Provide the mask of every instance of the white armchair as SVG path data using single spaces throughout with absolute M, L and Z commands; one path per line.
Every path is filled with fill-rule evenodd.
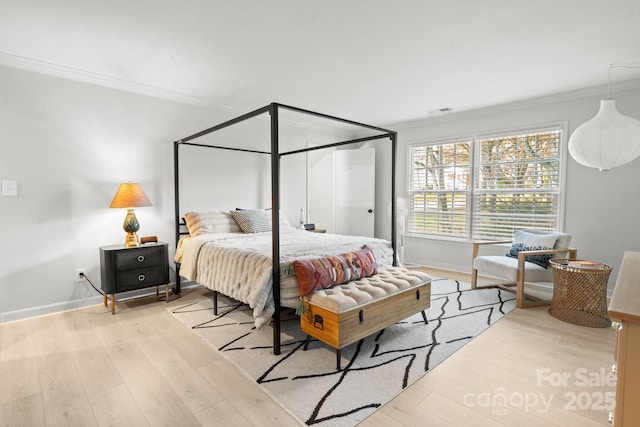
M 551 268 L 546 268 L 534 262 L 526 261 L 527 257 L 537 257 L 546 255 L 547 257 L 577 259 L 577 250 L 569 247 L 572 235 L 533 229 L 523 229 L 513 235 L 515 240 L 524 236 L 538 238 L 547 242 L 552 241 L 555 235 L 555 244 L 551 244 L 549 249 L 530 250 L 523 244 L 520 250 L 509 251 L 513 257 L 505 255 L 479 255 L 480 249 L 483 245 L 487 245 L 503 243 L 512 243 L 515 241 L 482 241 L 473 243 L 472 268 L 471 287 L 475 290 L 478 286 L 478 273 L 500 279 L 505 282 L 481 286 L 485 287 L 496 287 L 516 294 L 516 307 L 524 308 L 549 304 L 551 301 L 525 293 L 525 283 L 530 282 L 553 282 L 553 272 Z

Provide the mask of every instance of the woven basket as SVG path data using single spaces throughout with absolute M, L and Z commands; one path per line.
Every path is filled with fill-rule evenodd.
M 608 313 L 606 299 L 607 282 L 612 269 L 611 265 L 600 264 L 596 267 L 572 267 L 567 263 L 577 260 L 559 259 L 552 259 L 549 264 L 553 269 L 554 281 L 553 298 L 549 312 L 554 318 L 578 325 L 593 327 L 608 327 L 611 323 Z

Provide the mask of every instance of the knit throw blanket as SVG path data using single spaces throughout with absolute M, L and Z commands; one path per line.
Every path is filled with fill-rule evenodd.
M 256 327 L 262 328 L 269 323 L 275 310 L 273 298 L 272 251 L 271 232 L 247 234 L 234 233 L 212 234 L 182 239 L 176 251 L 176 261 L 181 262 L 180 274 L 189 280 L 194 281 L 246 304 L 252 309 Z M 393 253 L 390 242 L 380 239 L 364 237 L 314 233 L 296 229 L 290 229 L 280 234 L 281 304 L 284 307 L 296 308 L 299 300 L 299 287 L 292 266 L 293 261 L 297 259 L 306 259 L 340 254 L 360 249 L 365 244 L 373 249 L 380 270 L 392 266 Z

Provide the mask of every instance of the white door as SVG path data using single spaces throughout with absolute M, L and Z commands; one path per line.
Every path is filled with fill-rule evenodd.
M 337 234 L 353 235 L 373 237 L 375 218 L 374 208 L 375 204 L 375 148 L 364 148 L 355 150 L 341 150 L 334 152 L 334 165 L 335 225 Z
M 312 223 L 318 228 L 326 229 L 330 233 L 335 233 L 334 196 L 334 177 L 333 173 L 334 167 L 334 160 L 333 153 L 325 150 L 313 151 L 308 153 L 308 173 L 307 222 Z

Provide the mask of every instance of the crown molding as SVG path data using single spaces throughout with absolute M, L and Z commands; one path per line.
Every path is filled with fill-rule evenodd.
M 427 117 L 394 124 L 396 128 L 410 128 L 422 126 L 426 124 L 433 124 L 459 120 L 462 119 L 479 117 L 487 115 L 520 109 L 531 108 L 549 104 L 573 100 L 595 96 L 600 96 L 604 99 L 607 93 L 607 84 L 591 87 L 544 96 L 518 101 L 474 109 L 459 111 L 455 111 L 441 116 Z M 616 92 L 640 88 L 640 79 L 632 79 L 609 84 L 609 91 L 613 96 Z
M 211 108 L 237 114 L 237 110 L 224 105 L 217 104 L 206 99 L 170 90 L 123 79 L 116 78 L 49 62 L 21 56 L 0 52 L 0 65 L 4 66 L 66 79 L 110 88 L 148 96 L 202 107 Z
M 12 54 L 0 51 L 0 66 L 4 66 L 66 79 L 110 88 L 171 101 L 202 107 L 209 108 L 237 115 L 245 112 L 225 105 L 217 104 L 207 99 L 141 83 L 112 77 L 36 59 Z M 407 128 L 417 127 L 429 123 L 438 123 L 482 116 L 501 112 L 534 107 L 551 103 L 560 102 L 599 95 L 604 96 L 607 92 L 607 85 L 601 85 L 592 87 L 498 105 L 468 110 L 456 111 L 440 116 L 428 117 L 389 124 L 384 127 Z M 610 92 L 640 88 L 640 79 L 633 79 L 620 82 L 612 83 L 609 87 Z M 302 125 L 298 123 L 297 126 L 314 128 L 314 125 Z
M 56 77 L 110 88 L 123 91 L 191 105 L 213 109 L 231 114 L 235 116 L 245 113 L 246 111 L 215 103 L 206 99 L 170 90 L 140 83 L 99 74 L 36 59 L 0 52 L 0 66 L 9 67 Z M 318 125 L 298 122 L 294 120 L 281 119 L 281 122 L 294 126 L 316 130 L 325 128 Z

